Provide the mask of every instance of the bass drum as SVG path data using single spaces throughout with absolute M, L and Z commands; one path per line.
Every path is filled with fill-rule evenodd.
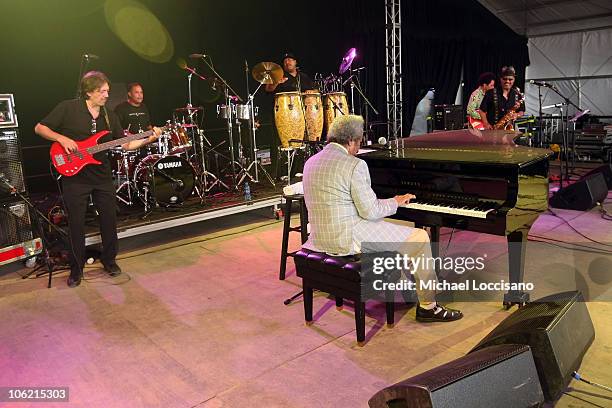
M 149 155 L 139 162 L 134 173 L 134 182 L 137 188 L 138 196 L 143 203 L 148 202 L 154 205 L 165 206 L 170 206 L 183 203 L 192 193 L 195 185 L 195 175 L 194 170 L 190 163 L 182 157 L 176 156 Z

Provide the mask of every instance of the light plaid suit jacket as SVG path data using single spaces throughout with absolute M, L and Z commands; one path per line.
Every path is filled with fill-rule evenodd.
M 320 152 L 313 156 L 305 163 L 303 175 L 304 198 L 309 213 L 310 229 L 310 237 L 303 247 L 336 255 L 348 255 L 359 251 L 360 246 L 355 247 L 356 235 L 359 241 L 380 239 L 391 240 L 397 238 L 401 241 L 406 237 L 398 237 L 393 224 L 381 220 L 397 211 L 397 203 L 393 198 L 381 200 L 377 198 L 372 188 L 367 164 L 362 160 L 351 155 L 340 144 L 330 143 Z M 385 238 L 379 235 L 392 235 Z

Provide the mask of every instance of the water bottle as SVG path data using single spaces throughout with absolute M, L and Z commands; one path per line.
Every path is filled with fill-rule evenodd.
M 245 201 L 251 201 L 252 199 L 250 187 L 248 183 L 248 182 L 245 181 L 244 186 L 244 197 Z

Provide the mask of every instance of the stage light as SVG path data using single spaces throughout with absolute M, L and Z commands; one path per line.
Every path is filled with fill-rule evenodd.
M 107 0 L 104 7 L 105 15 L 107 23 L 111 29 L 123 43 L 142 58 L 152 62 L 161 63 L 169 61 L 172 57 L 174 53 L 174 47 L 172 39 L 165 27 L 157 17 L 147 7 L 135 0 Z

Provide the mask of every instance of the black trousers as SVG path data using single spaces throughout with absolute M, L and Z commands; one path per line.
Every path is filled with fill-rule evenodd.
M 114 185 L 110 182 L 99 185 L 92 185 L 73 183 L 64 179 L 62 184 L 64 201 L 68 214 L 68 221 L 72 248 L 71 255 L 71 268 L 74 274 L 78 270 L 82 271 L 85 261 L 85 219 L 90 193 L 93 197 L 93 202 L 99 214 L 100 230 L 103 249 L 101 255 L 101 261 L 106 264 L 114 262 L 118 251 L 117 223 L 116 218 L 116 195 Z

